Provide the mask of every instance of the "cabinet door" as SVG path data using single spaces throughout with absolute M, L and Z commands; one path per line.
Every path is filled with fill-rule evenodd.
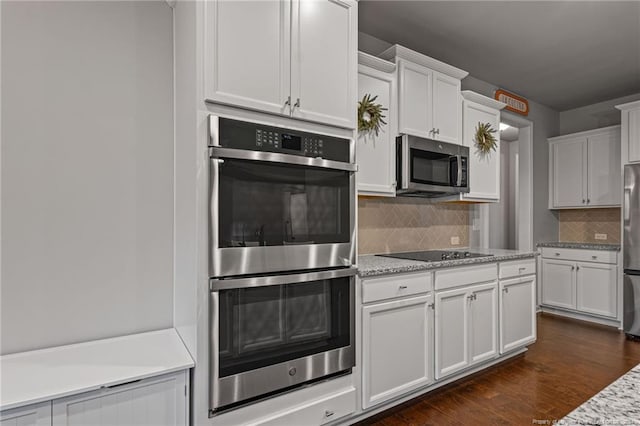
M 40 403 L 0 412 L 0 426 L 51 426 L 51 401 Z
M 584 312 L 594 314 L 610 317 L 617 317 L 617 265 L 590 263 L 577 263 L 577 309 Z
M 588 189 L 587 206 L 608 206 L 621 204 L 621 148 L 620 135 L 618 129 L 614 132 L 588 137 Z
M 535 284 L 536 280 L 535 275 L 530 277 L 513 279 L 513 280 L 500 281 L 500 354 L 505 353 L 533 342 L 536 338 Z
M 206 20 L 205 53 L 205 96 L 207 100 L 268 112 L 288 115 L 291 111 L 286 103 L 291 91 L 290 84 L 290 14 L 291 6 L 289 0 L 242 1 L 218 0 L 204 3 Z
M 387 124 L 382 126 L 378 135 L 372 134 L 359 134 L 357 141 L 357 161 L 358 165 L 357 182 L 359 195 L 395 195 L 395 140 L 396 132 L 395 128 L 396 110 L 396 82 L 394 74 L 383 72 L 360 64 L 358 78 L 358 100 L 366 94 L 377 97 L 376 102 L 388 109 L 384 113 Z
M 628 137 L 628 162 L 640 162 L 640 109 L 636 109 L 628 111 L 628 129 L 626 129 Z
M 553 171 L 552 183 L 553 187 L 553 207 L 580 207 L 586 205 L 586 138 L 578 138 L 574 140 L 569 140 L 551 144 L 552 153 Z
M 432 382 L 433 374 L 433 344 L 432 340 L 433 320 L 433 312 L 430 306 L 434 297 L 429 295 L 376 304 L 363 307 L 363 404 L 364 408 L 377 404 Z
M 356 86 L 357 78 L 357 2 L 353 0 L 292 0 L 292 41 L 291 50 L 292 54 L 291 89 L 294 117 L 354 129 L 357 112 Z
M 401 60 L 397 63 L 398 67 L 399 89 L 399 101 L 398 112 L 399 124 L 398 132 L 428 138 L 433 138 L 433 119 L 432 115 L 433 83 L 433 71 L 425 67 Z
M 496 282 L 474 286 L 468 289 L 471 297 L 469 320 L 469 348 L 470 352 L 469 359 L 471 365 L 490 359 L 494 358 L 499 354 L 498 343 L 498 294 L 497 290 L 498 284 L 496 280 Z
M 53 401 L 53 426 L 78 426 L 91 425 L 98 426 L 125 425 L 129 426 L 138 425 L 152 425 L 157 426 L 184 425 L 188 424 L 186 381 L 186 371 L 158 377 L 120 386 L 116 386 L 56 400 Z
M 433 126 L 436 130 L 436 135 L 431 137 L 435 139 L 451 143 L 461 144 L 462 120 L 462 105 L 460 92 L 461 86 L 460 80 L 448 76 L 434 71 L 433 76 L 433 97 L 432 101 L 433 115 Z
M 573 262 L 558 260 L 542 259 L 542 303 L 546 305 L 572 309 L 576 309 L 576 285 L 575 274 L 576 264 Z
M 470 298 L 466 288 L 446 291 L 436 293 L 435 302 L 435 378 L 439 379 L 452 374 L 465 368 L 469 365 L 468 328 L 468 321 Z
M 465 99 L 463 109 L 463 144 L 469 147 L 469 174 L 470 192 L 467 194 L 463 194 L 463 198 L 495 200 L 499 200 L 500 196 L 500 141 L 498 137 L 496 150 L 487 154 L 480 152 L 475 146 L 475 134 L 479 123 L 490 123 L 495 130 L 499 128 L 500 113 L 496 110 L 480 104 Z

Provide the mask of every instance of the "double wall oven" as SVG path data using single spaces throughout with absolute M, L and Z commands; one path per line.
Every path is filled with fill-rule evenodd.
M 210 234 L 209 242 L 210 306 L 210 414 L 302 385 L 351 371 L 355 361 L 354 334 L 355 243 L 355 169 L 353 140 L 228 119 L 211 115 L 209 119 L 210 141 Z

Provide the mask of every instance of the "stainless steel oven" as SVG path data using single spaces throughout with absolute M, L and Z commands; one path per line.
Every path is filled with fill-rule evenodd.
M 354 335 L 354 308 L 355 268 L 339 268 L 311 272 L 211 280 L 211 320 L 210 411 L 212 415 L 220 409 L 231 408 L 293 387 L 350 371 L 355 364 Z
M 397 195 L 403 196 L 430 197 L 444 196 L 459 193 L 469 192 L 468 172 L 469 162 L 469 147 L 406 135 L 401 135 L 396 140 L 396 148 Z
M 354 239 L 355 225 L 355 172 L 353 140 L 228 119 L 211 115 L 209 123 L 210 131 L 210 276 L 218 277 L 286 271 L 350 266 L 354 263 L 355 249 Z

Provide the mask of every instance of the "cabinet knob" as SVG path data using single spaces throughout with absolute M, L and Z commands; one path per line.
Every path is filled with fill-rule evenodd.
M 586 202 L 585 198 L 584 200 L 583 198 L 582 203 L 585 204 Z
M 427 305 L 429 306 L 428 307 L 432 309 L 436 308 L 435 307 L 435 303 L 431 303 Z
M 578 266 L 576 266 L 576 270 L 579 270 L 581 268 Z
M 440 133 L 440 129 L 438 129 L 440 128 L 436 129 L 435 133 L 439 135 Z
M 509 291 L 509 290 L 506 286 L 503 290 L 504 293 L 508 293 Z
M 284 105 L 285 107 L 291 104 L 291 96 L 288 96 L 287 100 L 284 103 Z
M 298 107 L 298 109 L 301 105 L 300 102 L 300 98 L 298 98 L 297 97 L 296 102 L 293 106 L 294 108 Z
M 575 270 L 575 266 L 572 266 L 571 269 L 572 271 Z
M 588 205 L 590 203 L 590 199 L 588 197 L 587 201 Z

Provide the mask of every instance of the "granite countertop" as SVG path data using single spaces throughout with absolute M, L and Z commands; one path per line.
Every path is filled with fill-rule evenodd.
M 374 255 L 366 255 L 358 256 L 358 275 L 361 277 L 367 277 L 390 274 L 428 270 L 447 268 L 451 267 L 495 262 L 535 257 L 538 253 L 525 251 L 472 248 L 467 249 L 455 249 L 458 251 L 467 251 L 493 255 L 486 257 L 449 260 L 434 262 L 427 262 L 399 259 Z
M 620 251 L 620 245 L 618 244 L 587 243 L 570 242 L 543 242 L 537 244 L 537 247 L 546 247 L 561 248 L 578 249 L 591 250 L 614 251 Z
M 640 419 L 640 364 L 639 364 L 565 417 L 557 424 L 574 425 L 613 425 L 638 424 L 629 422 Z

